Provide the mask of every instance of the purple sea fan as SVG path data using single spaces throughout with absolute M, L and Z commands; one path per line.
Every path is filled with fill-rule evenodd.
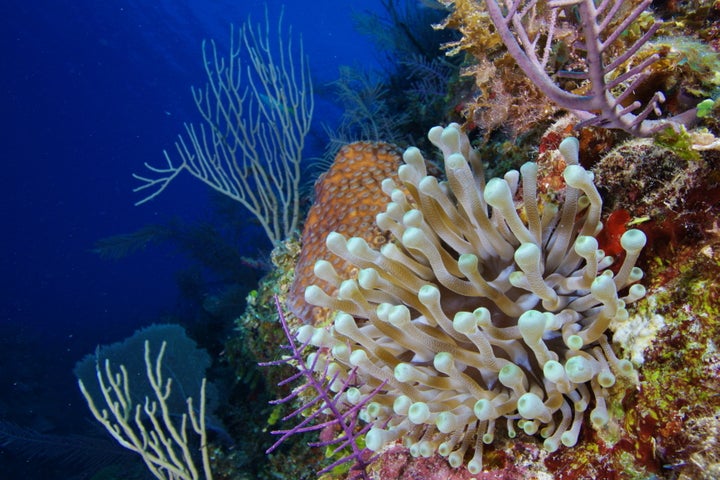
M 291 333 L 277 296 L 275 300 L 281 324 L 289 343 L 284 347 L 290 350 L 290 355 L 276 361 L 260 363 L 261 366 L 291 365 L 299 369 L 296 373 L 281 381 L 278 386 L 289 384 L 302 378 L 304 383 L 293 389 L 287 396 L 269 403 L 276 405 L 299 400 L 302 405 L 281 419 L 284 422 L 294 418 L 303 419 L 290 428 L 270 432 L 281 437 L 265 453 L 272 453 L 287 439 L 296 434 L 316 431 L 321 432 L 320 441 L 307 444 L 312 447 L 333 447 L 332 455 L 336 456 L 348 448 L 350 452 L 319 471 L 318 476 L 326 473 L 343 464 L 353 462 L 348 478 L 369 480 L 367 469 L 376 457 L 358 441 L 370 428 L 372 424 L 361 425 L 360 420 L 361 411 L 367 410 L 374 394 L 382 388 L 384 383 L 377 387 L 369 396 L 361 395 L 353 385 L 356 378 L 354 370 L 344 378 L 340 378 L 341 371 L 324 357 L 321 351 L 307 353 L 308 344 L 319 342 L 311 337 L 321 331 L 306 325 L 300 328 L 296 337 Z M 330 439 L 323 439 L 322 432 L 336 429 L 340 434 Z
M 638 137 L 646 137 L 669 126 L 688 125 L 696 121 L 696 107 L 672 116 L 663 116 L 660 106 L 665 100 L 664 92 L 658 91 L 645 103 L 631 98 L 650 76 L 650 66 L 661 58 L 658 54 L 651 55 L 634 65 L 631 61 L 638 51 L 646 45 L 660 26 L 661 22 L 656 22 L 639 38 L 620 53 L 613 51 L 612 46 L 623 34 L 630 25 L 638 19 L 652 2 L 648 0 L 631 2 L 620 0 L 555 0 L 542 2 L 535 0 L 490 0 L 485 3 L 490 17 L 509 53 L 534 84 L 551 100 L 562 107 L 571 110 L 581 121 L 578 127 L 595 125 L 623 130 Z M 580 37 L 577 48 L 578 59 L 585 61 L 585 70 L 556 72 L 558 76 L 588 82 L 588 93 L 580 94 L 564 89 L 547 70 L 553 49 L 557 47 L 555 35 L 560 26 L 577 30 Z M 661 118 L 651 120 L 652 114 Z

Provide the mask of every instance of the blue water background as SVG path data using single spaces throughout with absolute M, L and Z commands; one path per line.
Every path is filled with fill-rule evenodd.
M 261 21 L 266 4 L 272 18 L 285 2 L 285 19 L 303 39 L 317 88 L 337 78 L 339 65 L 362 65 L 376 69 L 379 57 L 371 41 L 353 30 L 352 11 L 380 9 L 380 0 L 244 1 L 153 0 L 61 1 L 10 0 L 0 4 L 0 94 L 2 98 L 2 125 L 0 129 L 0 193 L 2 200 L 0 223 L 0 419 L 46 432 L 69 432 L 78 420 L 89 416 L 72 374 L 73 364 L 97 345 L 118 341 L 176 307 L 178 295 L 174 274 L 189 261 L 171 247 L 153 247 L 118 261 L 106 261 L 90 251 L 98 239 L 178 217 L 190 222 L 208 217 L 208 190 L 188 175 L 182 175 L 159 198 L 139 208 L 132 205 L 142 197 L 131 190 L 139 184 L 130 174 L 143 172 L 143 162 L 162 165 L 162 150 L 171 148 L 185 121 L 199 121 L 189 87 L 204 85 L 200 44 L 204 38 L 215 38 L 221 46 L 227 45 L 230 23 L 241 24 L 248 16 Z M 340 110 L 318 97 L 308 157 L 322 153 L 323 138 L 320 122 L 335 123 Z M 237 247 L 250 256 L 259 251 L 252 241 Z M 31 396 L 38 401 L 20 405 L 17 400 Z

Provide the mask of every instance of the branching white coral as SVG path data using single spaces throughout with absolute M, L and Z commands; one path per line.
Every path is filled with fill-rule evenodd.
M 307 302 L 339 311 L 330 332 L 308 326 L 301 328 L 299 338 L 330 350 L 333 374 L 339 373 L 339 380 L 353 368 L 360 383 L 346 393 L 348 403 L 357 403 L 385 382 L 364 410 L 364 418 L 373 425 L 366 437 L 367 448 L 377 451 L 390 442 L 402 440 L 417 457 L 441 453 L 455 468 L 465 464 L 471 473 L 481 472 L 483 444 L 493 443 L 497 423 L 503 423 L 510 437 L 516 436 L 516 427 L 531 435 L 539 433 L 548 451 L 576 444 L 586 409 L 593 405 L 589 418 L 596 428 L 608 423 L 607 392 L 618 376 L 634 376 L 631 362 L 616 358 L 605 334 L 610 322 L 627 319 L 626 305 L 644 296 L 645 289 L 636 283 L 643 274 L 634 264 L 646 240 L 642 231 L 630 230 L 621 238 L 626 257 L 615 274 L 607 268 L 614 262 L 597 247 L 602 201 L 593 182 L 593 175 L 578 164 L 578 141 L 570 137 L 561 144 L 560 151 L 566 161 L 564 203 L 561 208 L 537 201 L 537 164 L 530 163 L 486 183 L 479 157 L 455 123 L 446 128 L 434 127 L 428 137 L 442 151 L 448 180 L 441 182 L 426 173 L 425 160 L 417 148 L 408 148 L 399 172 L 400 186 L 387 179 L 382 186 L 390 198 L 386 211 L 377 217 L 377 225 L 391 233 L 393 241 L 375 251 L 364 240 L 333 233 L 327 237 L 328 249 L 357 267 L 357 276 L 343 280 L 326 260 L 316 263 L 316 276 L 339 287 L 334 297 L 311 285 L 306 291 Z

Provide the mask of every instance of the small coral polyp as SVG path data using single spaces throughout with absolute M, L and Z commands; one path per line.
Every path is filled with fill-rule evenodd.
M 376 251 L 363 240 L 334 233 L 327 236 L 328 249 L 357 268 L 354 278 L 342 279 L 328 261 L 317 261 L 315 275 L 338 288 L 332 297 L 313 285 L 304 292 L 308 303 L 338 311 L 330 331 L 305 325 L 298 333 L 298 338 L 328 350 L 332 375 L 338 375 L 338 383 L 355 369 L 356 386 L 343 393 L 348 404 L 356 404 L 383 384 L 364 410 L 364 420 L 373 424 L 366 436 L 366 446 L 375 452 L 400 439 L 415 456 L 444 455 L 454 468 L 466 464 L 471 473 L 481 472 L 483 445 L 492 443 L 499 425 L 513 438 L 519 429 L 529 435 L 540 434 L 548 451 L 576 444 L 585 413 L 591 405 L 590 422 L 599 428 L 610 420 L 606 405 L 607 390 L 619 376 L 634 377 L 633 365 L 615 356 L 605 333 L 611 322 L 627 319 L 626 305 L 644 296 L 646 290 L 637 283 L 643 272 L 634 265 L 646 239 L 640 230 L 628 230 L 620 241 L 627 255 L 615 274 L 608 268 L 614 261 L 597 248 L 602 202 L 591 173 L 578 164 L 578 141 L 572 137 L 563 141 L 559 149 L 566 162 L 564 202 L 561 208 L 537 200 L 537 164 L 530 163 L 486 183 L 480 158 L 458 125 L 430 129 L 429 140 L 443 152 L 447 180 L 442 182 L 427 174 L 424 157 L 416 147 L 406 149 L 398 174 L 402 187 L 387 179 L 382 186 L 389 199 L 386 211 L 377 216 L 377 226 L 391 233 L 392 241 Z

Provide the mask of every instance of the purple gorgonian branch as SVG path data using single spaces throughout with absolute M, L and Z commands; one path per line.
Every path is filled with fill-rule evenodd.
M 349 478 L 369 480 L 367 469 L 376 457 L 370 450 L 361 446 L 359 440 L 371 427 L 372 423 L 360 424 L 361 413 L 376 393 L 384 387 L 383 382 L 369 394 L 360 396 L 353 402 L 348 401 L 348 392 L 353 389 L 356 376 L 353 369 L 345 379 L 339 379 L 339 371 L 332 371 L 331 363 L 327 361 L 321 351 L 306 353 L 310 339 L 298 344 L 295 337 L 290 330 L 278 298 L 274 297 L 282 328 L 288 340 L 288 345 L 283 346 L 291 353 L 278 360 L 260 363 L 260 366 L 269 366 L 290 365 L 298 369 L 296 373 L 278 383 L 279 387 L 303 379 L 303 383 L 292 390 L 286 397 L 269 402 L 274 405 L 296 402 L 302 404 L 283 418 L 283 422 L 293 419 L 299 419 L 298 423 L 289 428 L 270 432 L 281 437 L 265 453 L 273 453 L 285 440 L 294 435 L 309 432 L 321 432 L 321 440 L 307 444 L 312 447 L 333 447 L 333 457 L 349 448 L 349 453 L 317 472 L 319 476 L 352 461 Z M 324 439 L 322 434 L 323 430 L 332 433 L 332 438 Z
M 657 90 L 646 104 L 637 100 L 629 102 L 631 96 L 650 75 L 648 67 L 660 59 L 659 54 L 652 55 L 621 73 L 614 72 L 633 57 L 654 35 L 661 23 L 656 21 L 645 33 L 623 52 L 613 56 L 610 47 L 650 4 L 652 0 L 644 0 L 626 12 L 624 17 L 618 17 L 626 0 L 602 0 L 598 3 L 593 0 L 559 0 L 542 2 L 538 0 L 488 0 L 486 4 L 489 15 L 508 51 L 531 81 L 554 103 L 573 112 L 580 120 L 578 128 L 594 125 L 623 130 L 635 136 L 646 137 L 669 126 L 688 125 L 697 120 L 696 109 L 692 108 L 674 116 L 656 119 L 649 119 L 650 114 L 663 115 L 660 106 L 665 100 L 663 92 Z M 558 77 L 570 78 L 588 82 L 590 91 L 583 96 L 561 88 L 546 70 L 560 21 L 578 31 L 583 41 L 575 47 L 584 59 L 585 71 L 556 71 Z M 546 14 L 540 14 L 541 7 L 547 7 Z

